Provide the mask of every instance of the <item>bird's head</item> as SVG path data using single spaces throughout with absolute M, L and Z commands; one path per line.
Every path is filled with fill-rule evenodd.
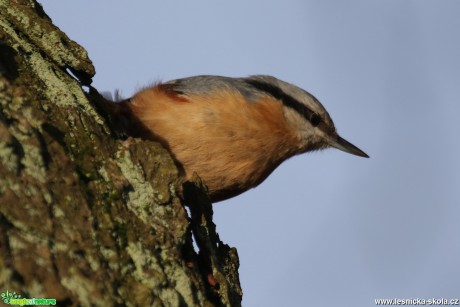
M 271 76 L 263 75 L 257 75 L 245 78 L 245 82 L 255 88 L 261 93 L 269 95 L 278 100 L 282 103 L 285 116 L 290 125 L 294 127 L 302 141 L 300 152 L 315 150 L 331 147 L 336 148 L 348 153 L 359 156 L 368 158 L 368 155 L 358 148 L 338 135 L 331 117 L 321 103 L 312 95 L 306 91 L 292 84 L 283 81 Z

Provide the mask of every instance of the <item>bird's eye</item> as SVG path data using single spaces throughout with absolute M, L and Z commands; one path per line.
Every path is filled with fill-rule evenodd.
M 321 121 L 321 118 L 315 113 L 313 113 L 310 117 L 310 122 L 314 127 L 318 126 Z

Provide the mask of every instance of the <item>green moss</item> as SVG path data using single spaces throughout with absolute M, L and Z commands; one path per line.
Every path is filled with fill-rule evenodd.
M 11 40 L 9 44 L 18 52 L 30 54 L 27 60 L 28 72 L 22 72 L 20 78 L 25 79 L 25 85 L 30 78 L 27 74 L 32 74 L 42 82 L 41 88 L 46 88 L 46 91 L 40 91 L 50 102 L 60 107 L 67 107 L 79 105 L 84 112 L 91 118 L 100 125 L 104 127 L 104 121 L 88 102 L 82 89 L 80 84 L 72 77 L 61 70 L 57 70 L 49 60 L 44 58 L 42 54 L 39 50 L 46 49 L 47 55 L 51 55 L 54 61 L 63 68 L 68 67 L 74 67 L 78 70 L 86 71 L 90 76 L 94 75 L 94 68 L 88 58 L 85 50 L 71 40 L 61 32 L 53 31 L 47 31 L 52 25 L 37 18 L 31 25 L 28 15 L 16 8 L 6 5 L 1 5 L 1 10 L 5 9 L 4 14 L 9 14 L 10 20 L 15 20 L 15 24 L 9 24 L 0 17 L 0 27 Z M 17 28 L 27 30 L 30 41 L 22 39 L 18 34 Z M 67 41 L 68 45 L 64 46 L 63 41 Z M 42 35 L 47 32 L 49 35 Z M 71 48 L 73 52 L 68 52 Z
M 98 170 L 99 175 L 101 175 L 101 176 L 105 181 L 106 182 L 110 182 L 110 179 L 107 171 L 104 166 L 101 166 Z
M 2 142 L 0 139 L 0 160 L 1 162 L 7 170 L 13 173 L 16 173 L 19 167 L 19 159 L 18 155 L 14 152 L 13 148 L 10 143 Z
M 91 277 L 85 277 L 78 271 L 76 267 L 71 266 L 68 273 L 61 278 L 61 282 L 64 287 L 68 289 L 72 293 L 78 297 L 79 303 L 83 306 L 90 306 L 94 305 L 99 306 L 110 306 L 110 300 L 105 302 L 105 297 L 101 296 L 98 296 L 96 301 L 93 295 L 94 291 L 94 283 L 91 279 Z
M 24 172 L 41 183 L 45 183 L 47 180 L 47 174 L 42 155 L 40 148 L 32 145 L 23 144 L 23 148 L 25 154 L 21 161 L 24 167 Z
M 151 206 L 155 203 L 153 197 L 154 191 L 150 183 L 146 182 L 144 177 L 142 168 L 132 162 L 130 152 L 122 146 L 116 154 L 116 162 L 122 173 L 132 187 L 132 190 L 128 194 L 129 199 L 128 202 L 128 208 L 140 218 L 144 223 L 148 223 L 148 218 L 145 208 Z

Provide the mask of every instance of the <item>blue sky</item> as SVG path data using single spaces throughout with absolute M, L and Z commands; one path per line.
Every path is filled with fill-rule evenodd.
M 42 0 L 44 9 L 57 25 L 73 39 L 85 47 L 96 68 L 94 86 L 103 92 L 119 89 L 126 98 L 141 87 L 156 81 L 201 74 L 244 76 L 255 74 L 270 74 L 308 90 L 318 98 L 328 110 L 342 136 L 368 153 L 372 158 L 364 159 L 332 149 L 298 156 L 285 162 L 260 186 L 242 195 L 214 206 L 217 229 L 222 240 L 238 249 L 244 306 L 374 306 L 374 298 L 458 298 L 460 281 L 460 162 L 460 120 L 460 2 L 456 0 L 432 1 L 421 0 L 277 1 L 156 1 L 117 2 L 104 0 L 75 2 Z

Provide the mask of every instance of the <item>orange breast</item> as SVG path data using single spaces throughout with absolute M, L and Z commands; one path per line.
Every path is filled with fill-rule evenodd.
M 269 98 L 256 102 L 247 102 L 239 92 L 221 91 L 204 96 L 179 96 L 164 90 L 159 85 L 140 92 L 133 97 L 130 107 L 135 115 L 151 133 L 149 137 L 160 142 L 170 150 L 175 160 L 183 167 L 185 179 L 190 178 L 195 171 L 206 183 L 213 201 L 219 201 L 239 194 L 259 184 L 284 160 L 297 152 L 300 141 L 285 119 L 281 102 Z

